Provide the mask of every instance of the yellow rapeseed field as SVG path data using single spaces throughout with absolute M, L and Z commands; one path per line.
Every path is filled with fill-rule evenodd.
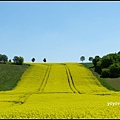
M 120 118 L 120 93 L 118 92 L 110 91 L 103 87 L 96 78 L 91 72 L 91 71 L 86 68 L 82 65 L 77 63 L 31 63 L 31 65 L 22 76 L 19 82 L 16 87 L 12 90 L 8 91 L 1 91 L 0 94 L 0 118 L 69 118 L 67 119 L 76 118 Z

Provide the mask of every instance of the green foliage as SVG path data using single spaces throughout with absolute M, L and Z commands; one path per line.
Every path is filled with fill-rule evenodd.
M 19 62 L 19 57 L 18 56 L 14 56 L 13 60 L 15 64 L 18 64 Z
M 110 75 L 110 69 L 106 68 L 103 68 L 101 74 L 102 77 L 105 78 L 109 77 Z
M 5 63 L 9 60 L 8 59 L 7 55 L 3 54 L 4 55 L 0 54 L 0 63 Z
M 86 59 L 85 58 L 84 56 L 81 56 L 80 59 L 82 62 Z
M 35 57 L 34 59 L 33 57 L 31 61 L 34 62 L 35 61 Z
M 111 55 L 107 55 L 102 57 L 101 67 L 103 68 L 107 68 L 112 64 L 114 63 L 114 59 Z
M 12 62 L 10 58 L 9 60 L 10 64 Z
M 108 77 L 115 78 L 120 76 L 120 53 L 119 51 L 117 55 L 117 53 L 113 53 L 109 54 L 106 55 L 101 58 L 99 56 L 95 56 L 94 60 L 93 58 L 93 62 L 95 69 L 95 71 L 101 75 L 101 77 Z
M 110 68 L 110 77 L 114 78 L 115 77 L 119 77 L 120 75 L 120 64 L 118 63 L 113 63 L 115 64 L 110 65 L 109 70 Z
M 89 57 L 89 61 L 93 61 L 93 57 Z
M 45 59 L 44 57 L 43 62 L 46 62 L 46 58 Z
M 97 63 L 96 68 L 95 66 L 95 71 L 99 73 L 100 75 L 101 73 L 101 69 L 102 71 L 101 67 L 102 61 L 100 59 Z
M 93 63 L 96 68 L 97 63 L 100 59 L 100 57 L 99 56 L 95 56 L 95 58 L 93 58 Z
M 120 51 L 117 53 L 120 54 Z
M 0 54 L 0 61 L 2 61 L 2 54 Z
M 15 56 L 14 56 L 13 60 L 15 64 L 20 65 L 22 65 L 24 61 L 24 58 L 20 56 L 21 57 Z
M 19 59 L 19 65 L 22 65 L 24 61 L 24 58 L 20 56 Z

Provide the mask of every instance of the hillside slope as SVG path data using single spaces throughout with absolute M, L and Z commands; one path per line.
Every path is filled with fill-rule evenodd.
M 100 84 L 100 83 L 96 78 L 91 72 L 91 71 L 85 68 L 84 66 L 77 63 L 58 63 L 54 64 L 52 63 L 48 63 L 44 64 L 44 63 L 39 64 L 35 63 L 37 64 L 31 64 L 31 67 L 28 69 L 26 71 L 21 78 L 21 79 L 18 84 L 15 88 L 14 91 L 17 92 L 32 92 L 49 93 L 53 93 L 57 92 L 62 93 L 66 92 L 67 93 L 79 93 L 77 94 L 86 93 L 105 92 L 108 92 L 108 90 Z
M 116 78 L 103 78 L 99 75 L 101 74 L 98 74 L 98 73 L 94 71 L 94 67 L 92 66 L 95 66 L 91 63 L 82 63 L 82 65 L 89 69 L 93 74 L 99 81 L 100 83 L 101 81 L 101 84 L 107 88 L 107 89 L 115 91 L 120 91 L 120 77 Z
M 22 75 L 26 70 L 29 66 L 30 65 L 19 65 L 5 64 L 0 64 L 0 91 L 4 91 L 13 89 L 17 84 L 17 83 L 20 79 L 20 78 Z

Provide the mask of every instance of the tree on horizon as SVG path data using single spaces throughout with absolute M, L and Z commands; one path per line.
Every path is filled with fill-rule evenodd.
M 81 56 L 80 59 L 82 62 L 86 59 L 85 58 L 84 56 Z
M 35 61 L 35 57 L 34 59 L 33 57 L 31 61 L 34 62 Z
M 93 61 L 93 57 L 89 57 L 89 61 Z
M 45 59 L 44 57 L 43 62 L 46 62 L 46 58 Z

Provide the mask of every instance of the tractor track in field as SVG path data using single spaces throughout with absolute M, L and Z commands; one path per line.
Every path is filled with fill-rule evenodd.
M 24 104 L 29 97 L 33 94 L 35 94 L 33 92 L 31 93 L 26 93 L 20 96 L 17 100 L 11 101 L 6 101 L 8 102 L 12 102 L 12 105 L 19 104 Z
M 29 97 L 33 94 L 39 93 L 37 92 L 43 93 L 45 87 L 47 83 L 50 73 L 51 69 L 51 65 L 49 65 L 45 73 L 44 77 L 40 86 L 38 90 L 34 92 L 26 93 L 20 96 L 18 100 L 14 101 L 8 101 L 14 103 L 11 105 L 16 104 L 24 104 Z
M 46 71 L 42 82 L 38 90 L 38 92 L 44 93 L 43 92 L 46 85 L 50 74 L 51 68 L 52 66 L 49 65 Z
M 75 86 L 74 81 L 72 77 L 72 75 L 69 68 L 65 63 L 60 63 L 65 67 L 67 78 L 68 78 L 68 82 L 70 89 L 74 92 L 72 93 L 77 93 L 81 94 L 77 89 Z
M 27 100 L 32 94 L 41 93 L 43 94 L 45 92 L 43 92 L 48 81 L 49 75 L 50 75 L 51 67 L 53 66 L 49 65 L 47 68 L 42 81 L 38 90 L 33 92 L 27 93 L 24 94 L 19 97 L 20 98 L 14 101 L 8 101 L 14 103 L 11 105 L 20 104 L 24 104 Z M 68 79 L 68 83 L 70 88 L 73 93 L 77 93 L 81 94 L 77 89 L 75 86 L 74 81 L 72 77 L 72 75 L 69 68 L 65 63 L 61 63 L 61 65 L 63 65 L 66 71 L 67 79 Z

